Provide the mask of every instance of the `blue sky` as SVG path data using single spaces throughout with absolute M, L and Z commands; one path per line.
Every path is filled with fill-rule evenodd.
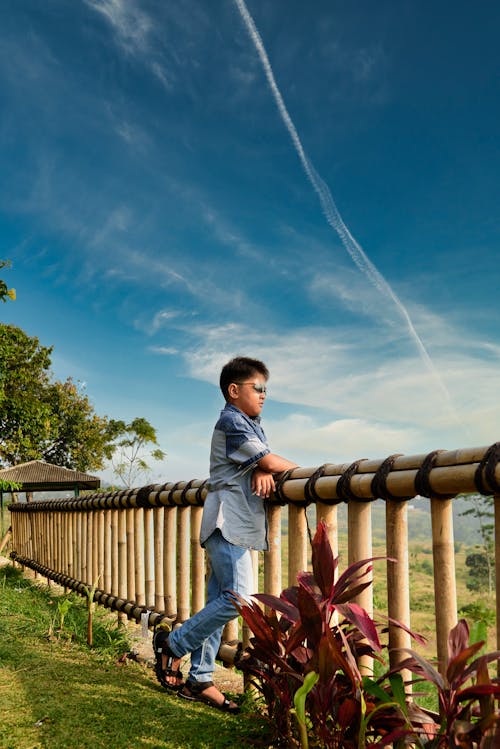
M 498 323 L 499 174 L 499 4 L 492 2 L 369 1 L 227 0 L 47 0 L 4 0 L 0 6 L 0 205 L 1 255 L 14 263 L 3 276 L 19 297 L 0 308 L 1 321 L 16 324 L 53 348 L 54 376 L 81 380 L 98 413 L 125 420 L 144 415 L 156 428 L 167 459 L 153 471 L 153 481 L 206 477 L 211 431 L 222 404 L 217 382 L 221 364 L 237 353 L 264 359 L 272 372 L 263 423 L 273 450 L 306 465 L 488 444 L 499 439 L 500 329 Z

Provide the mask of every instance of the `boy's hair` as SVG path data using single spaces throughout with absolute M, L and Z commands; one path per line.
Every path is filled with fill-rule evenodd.
M 267 380 L 269 377 L 269 372 L 265 364 L 259 360 L 246 357 L 235 357 L 224 366 L 221 372 L 220 379 L 220 387 L 225 399 L 228 400 L 228 388 L 231 383 L 240 383 L 252 377 L 257 373 L 261 375 Z

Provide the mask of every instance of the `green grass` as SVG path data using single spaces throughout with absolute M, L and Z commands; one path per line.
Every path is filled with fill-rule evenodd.
M 86 645 L 86 613 L 85 600 L 71 596 L 72 604 L 66 614 L 62 631 L 57 631 L 60 621 L 58 602 L 66 599 L 51 588 L 43 587 L 23 578 L 20 572 L 9 566 L 0 569 L 0 702 L 2 715 L 0 725 L 0 749 L 81 749 L 145 747 L 164 749 L 207 749 L 240 746 L 268 746 L 264 721 L 250 702 L 244 706 L 241 716 L 228 716 L 202 705 L 187 703 L 167 693 L 155 682 L 153 671 L 131 660 L 120 665 L 120 656 L 129 649 L 123 633 L 115 624 L 116 617 L 97 607 L 95 614 L 93 649 Z

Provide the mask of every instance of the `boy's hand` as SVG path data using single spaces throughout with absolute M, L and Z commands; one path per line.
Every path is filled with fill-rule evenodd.
M 273 474 L 266 471 L 264 471 L 257 467 L 254 470 L 252 476 L 252 493 L 259 497 L 266 498 L 270 496 L 271 492 L 275 490 L 275 484 Z

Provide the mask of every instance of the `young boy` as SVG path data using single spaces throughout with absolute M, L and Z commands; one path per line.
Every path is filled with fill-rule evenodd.
M 267 530 L 265 500 L 275 488 L 273 475 L 297 465 L 271 452 L 260 424 L 260 414 L 264 404 L 269 373 L 263 361 L 237 356 L 223 367 L 220 377 L 220 385 L 226 404 L 214 429 L 211 447 L 209 488 L 204 507 L 200 540 L 207 552 L 211 569 L 208 584 L 206 606 L 169 635 L 164 629 L 156 632 L 153 643 L 156 659 L 156 675 L 165 688 L 175 690 L 185 699 L 200 701 L 227 712 L 238 712 L 238 706 L 226 698 L 213 683 L 212 679 L 224 625 L 235 617 L 234 593 L 248 599 L 255 592 L 250 549 L 267 550 Z M 183 683 L 180 667 L 181 657 L 191 652 L 191 666 L 188 679 Z

